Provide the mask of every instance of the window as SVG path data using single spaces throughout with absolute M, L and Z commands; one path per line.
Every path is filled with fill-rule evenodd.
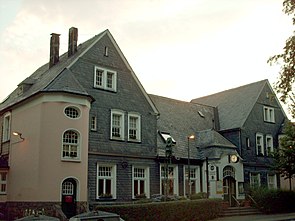
M 170 138 L 171 138 L 173 143 L 176 144 L 176 142 L 172 136 L 171 137 L 170 133 L 164 132 L 160 132 L 159 130 L 159 133 L 164 141 L 165 142 L 167 142 L 167 139 Z
M 168 195 L 178 195 L 178 167 L 176 166 L 168 166 L 168 168 L 165 167 L 165 165 L 161 165 L 161 194 L 163 195 L 167 194 Z M 166 189 L 165 187 L 166 185 Z
M 116 166 L 114 165 L 97 165 L 97 197 L 98 199 L 105 198 L 116 198 Z
M 104 56 L 108 57 L 108 51 L 109 51 L 107 46 L 105 46 L 104 50 L 105 48 L 104 52 Z
M 260 174 L 258 173 L 250 173 L 250 185 L 253 189 L 254 188 L 260 187 Z
M 133 167 L 133 197 L 136 198 L 149 198 L 149 168 L 135 167 Z
M 112 110 L 111 113 L 111 139 L 115 139 L 122 140 L 124 139 L 124 113 L 122 111 L 118 111 Z
M 6 142 L 6 141 L 10 140 L 11 120 L 11 113 L 8 113 L 4 115 L 3 122 L 2 140 L 2 142 Z
M 90 122 L 91 129 L 92 131 L 96 131 L 97 129 L 97 120 L 96 116 L 92 116 L 91 119 L 91 124 Z
M 250 140 L 251 139 L 247 137 L 246 140 L 246 146 L 248 150 L 249 150 L 251 146 Z
M 94 82 L 94 87 L 96 88 L 100 88 L 105 90 L 116 91 L 116 79 L 117 73 L 114 71 L 99 67 L 95 67 Z
M 245 194 L 244 189 L 244 182 L 238 182 L 238 194 L 240 195 Z
M 68 181 L 67 181 L 63 183 L 62 188 L 62 194 L 65 195 L 73 195 L 74 193 L 74 186 L 72 182 Z
M 257 134 L 256 135 L 256 154 L 259 156 L 263 156 L 264 154 L 264 148 L 263 135 L 259 133 Z
M 79 159 L 79 153 L 80 149 L 79 148 L 79 134 L 75 131 L 71 130 L 67 130 L 69 131 L 64 132 L 63 137 L 63 141 L 62 158 L 65 159 Z
M 268 188 L 271 189 L 276 189 L 277 188 L 277 184 L 276 175 L 274 174 L 268 174 Z
M 264 107 L 264 121 L 266 122 L 270 122 L 274 123 L 275 122 L 274 109 L 274 108 L 264 106 L 263 109 Z
M 64 111 L 65 115 L 69 117 L 70 118 L 74 119 L 79 117 L 80 116 L 80 112 L 78 108 L 74 107 L 66 107 Z
M 273 154 L 274 149 L 273 148 L 273 137 L 270 135 L 266 135 L 266 148 L 268 157 L 272 152 Z
M 190 191 L 191 194 L 196 194 L 198 192 L 197 187 L 197 175 L 198 171 L 196 167 L 190 167 L 190 181 L 191 187 L 190 186 L 188 180 L 188 167 L 186 167 L 184 168 L 185 172 L 184 170 L 185 182 L 185 193 L 188 197 Z M 190 189 L 190 187 L 191 188 L 191 192 Z
M 0 194 L 6 194 L 7 188 L 7 172 L 0 172 Z
M 141 139 L 141 127 L 140 116 L 137 114 L 128 114 L 128 140 L 131 141 L 140 141 Z

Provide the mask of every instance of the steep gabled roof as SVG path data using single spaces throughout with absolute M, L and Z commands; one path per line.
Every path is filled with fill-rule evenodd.
M 23 83 L 28 83 L 32 84 L 30 88 L 22 93 L 19 92 L 19 88 L 15 89 L 8 97 L 7 99 L 3 101 L 0 105 L 0 111 L 1 111 L 21 102 L 41 92 L 46 92 L 50 91 L 50 85 L 56 85 L 54 82 L 60 74 L 67 74 L 63 71 L 79 58 L 80 55 L 85 51 L 105 33 L 104 31 L 98 35 L 79 45 L 77 53 L 70 57 L 68 57 L 67 52 L 60 56 L 59 62 L 50 68 L 48 63 L 44 65 L 37 69 L 34 73 L 18 85 L 20 85 Z M 81 95 L 85 95 L 90 96 L 87 94 L 85 94 L 85 90 L 80 87 L 75 89 L 76 93 L 80 93 Z M 63 87 L 57 88 L 55 86 L 55 91 L 63 91 Z M 80 92 L 79 89 L 83 89 Z
M 48 63 L 42 66 L 38 69 L 29 77 L 19 84 L 28 84 L 30 85 L 27 90 L 20 94 L 19 88 L 15 89 L 0 105 L 0 112 L 13 106 L 41 92 L 63 92 L 79 94 L 85 96 L 92 98 L 86 91 L 78 82 L 73 74 L 69 70 L 72 65 L 91 48 L 104 36 L 107 35 L 111 40 L 123 61 L 131 72 L 134 79 L 155 113 L 157 114 L 158 112 L 156 108 L 150 99 L 122 52 L 114 39 L 108 29 L 97 35 L 83 43 L 78 46 L 77 51 L 74 55 L 68 57 L 67 52 L 60 56 L 59 62 L 50 68 Z
M 152 100 L 160 113 L 157 125 L 157 129 L 161 132 L 169 133 L 173 138 L 177 142 L 173 148 L 175 157 L 187 158 L 187 153 L 188 139 L 187 137 L 193 134 L 195 135 L 198 130 L 204 130 L 213 128 L 214 111 L 212 107 L 181 101 L 164 97 L 153 95 L 149 95 Z M 165 156 L 165 142 L 158 133 L 157 145 L 158 143 L 158 154 L 161 156 Z M 196 140 L 190 140 L 191 146 L 191 154 L 192 158 L 195 158 L 197 154 L 196 144 Z
M 194 99 L 190 102 L 208 105 L 219 108 L 218 109 L 220 124 L 220 129 L 222 130 L 238 128 L 241 128 L 248 117 L 261 92 L 266 84 L 269 84 L 267 79 L 253 83 L 249 84 L 239 87 L 231 89 L 204 97 Z

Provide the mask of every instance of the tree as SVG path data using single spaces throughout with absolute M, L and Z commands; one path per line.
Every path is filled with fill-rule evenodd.
M 291 183 L 292 177 L 295 177 L 295 125 L 290 122 L 289 122 L 285 125 L 284 130 L 284 135 L 280 140 L 280 147 L 273 153 L 274 161 L 273 169 L 279 173 L 286 179 L 289 179 L 290 190 L 292 190 L 292 186 Z
M 286 44 L 283 50 L 282 54 L 275 55 L 269 58 L 267 62 L 271 65 L 274 64 L 280 64 L 281 68 L 279 72 L 279 78 L 275 84 L 275 88 L 276 92 L 280 95 L 280 100 L 284 103 L 288 105 L 289 111 L 294 119 L 295 117 L 295 95 L 293 91 L 294 86 L 295 82 L 295 32 L 293 32 L 293 35 L 286 40 Z M 283 0 L 283 12 L 288 15 L 292 16 L 293 25 L 295 25 L 295 0 Z

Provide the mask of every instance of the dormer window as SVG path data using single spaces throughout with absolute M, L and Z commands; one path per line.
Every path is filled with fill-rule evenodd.
M 165 143 L 166 143 L 168 138 L 171 138 L 173 143 L 176 144 L 176 142 L 172 136 L 171 137 L 170 133 L 164 132 L 159 131 L 160 136 L 161 136 Z

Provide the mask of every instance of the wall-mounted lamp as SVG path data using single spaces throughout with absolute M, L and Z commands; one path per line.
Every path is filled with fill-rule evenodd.
M 22 137 L 22 133 L 18 132 L 14 131 L 16 132 L 11 133 L 15 136 L 19 136 L 20 140 L 21 138 L 23 142 L 25 140 L 26 139 Z

